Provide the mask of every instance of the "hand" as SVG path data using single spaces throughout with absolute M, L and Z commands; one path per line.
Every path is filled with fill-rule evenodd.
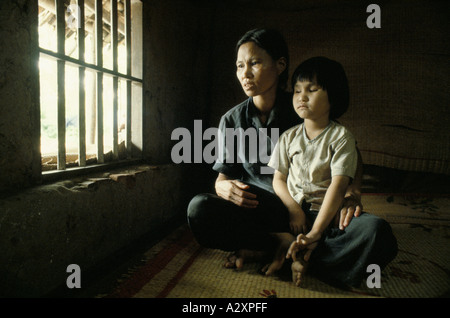
M 344 202 L 339 214 L 339 229 L 344 230 L 350 223 L 353 217 L 358 217 L 360 216 L 363 209 L 361 202 L 353 196 L 352 196 L 344 198 Z
M 237 180 L 222 180 L 216 182 L 215 186 L 216 192 L 218 196 L 235 204 L 241 207 L 250 208 L 257 208 L 258 202 L 256 199 L 256 195 L 247 191 L 250 187 L 250 186 L 243 183 Z
M 308 230 L 307 231 L 306 219 L 305 214 L 301 208 L 302 207 L 297 207 L 299 208 L 294 211 L 289 211 L 290 221 L 290 226 L 291 232 L 293 235 L 297 235 L 301 233 L 305 233 L 306 234 Z
M 321 235 L 317 233 L 313 233 L 312 231 L 307 234 L 298 234 L 296 241 L 292 242 L 290 247 L 286 255 L 286 258 L 292 258 L 294 262 L 297 261 L 297 253 L 302 250 L 305 251 L 303 255 L 303 259 L 308 262 L 313 251 L 317 246 L 321 237 Z

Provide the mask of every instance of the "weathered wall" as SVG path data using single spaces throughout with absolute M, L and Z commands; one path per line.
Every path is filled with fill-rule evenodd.
M 40 130 L 39 117 L 39 86 L 37 62 L 38 52 L 37 23 L 38 19 L 37 10 L 37 1 L 19 0 L 21 1 L 0 1 L 0 38 L 2 42 L 0 52 L 0 193 L 32 185 L 40 176 L 40 161 L 39 138 Z
M 144 98 L 145 102 L 148 106 L 144 115 L 144 134 L 147 138 L 143 154 L 154 163 L 163 163 L 172 162 L 170 155 L 172 146 L 176 142 L 171 142 L 171 134 L 174 129 L 180 127 L 185 127 L 193 131 L 193 119 L 206 119 L 208 115 L 211 82 L 213 76 L 211 62 L 211 46 L 213 31 L 212 25 L 214 9 L 214 1 L 199 1 L 172 0 L 168 1 L 150 1 L 143 3 L 146 9 L 144 18 L 147 22 L 144 32 L 144 79 L 145 83 Z
M 8 0 L 0 2 L 0 36 L 2 43 L 0 54 L 0 296 L 41 296 L 64 284 L 67 277 L 66 269 L 69 264 L 78 264 L 85 273 L 107 258 L 146 235 L 185 222 L 185 211 L 190 198 L 205 184 L 201 182 L 202 166 L 188 167 L 171 163 L 171 131 L 177 127 L 189 127 L 195 119 L 205 116 L 209 90 L 208 84 L 201 86 L 197 81 L 209 75 L 207 43 L 210 34 L 208 8 L 199 1 L 143 1 L 144 72 L 142 122 L 144 160 L 150 164 L 118 171 L 113 174 L 127 174 L 116 181 L 111 171 L 47 185 L 39 185 L 40 173 L 39 130 L 39 80 L 37 70 L 37 0 Z
M 66 269 L 69 264 L 78 264 L 81 269 L 81 285 L 86 287 L 84 274 L 121 249 L 153 231 L 156 239 L 160 229 L 168 224 L 179 225 L 185 221 L 185 192 L 182 188 L 182 166 L 166 165 L 168 166 L 139 166 L 61 182 L 33 188 L 0 201 L 0 297 L 32 297 L 41 296 L 60 286 L 65 286 L 68 275 Z

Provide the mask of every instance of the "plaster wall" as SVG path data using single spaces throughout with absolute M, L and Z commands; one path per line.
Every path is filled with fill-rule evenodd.
M 66 269 L 69 264 L 78 264 L 84 273 L 144 236 L 159 233 L 162 228 L 174 227 L 186 221 L 185 216 L 188 201 L 203 186 L 200 166 L 190 167 L 173 164 L 170 155 L 172 130 L 177 127 L 187 127 L 207 112 L 208 84 L 200 87 L 197 82 L 207 71 L 209 54 L 205 49 L 210 36 L 210 7 L 207 2 L 171 0 L 143 1 L 143 84 L 142 88 L 143 102 L 141 109 L 133 109 L 133 115 L 138 117 L 142 135 L 133 137 L 142 156 L 142 165 L 124 168 L 120 170 L 87 175 L 74 179 L 63 179 L 55 183 L 43 184 L 41 176 L 39 106 L 38 40 L 38 0 L 7 0 L 0 2 L 0 37 L 2 41 L 0 52 L 0 251 L 0 296 L 35 297 L 44 295 L 64 284 L 67 277 Z
M 38 43 L 37 24 L 38 17 L 37 10 L 37 1 L 0 1 L 0 37 L 2 41 L 0 52 L 0 193 L 30 186 L 40 179 L 40 160 L 39 137 L 40 131 L 39 116 L 39 105 L 38 54 L 37 47 Z
M 136 240 L 153 233 L 152 237 L 157 238 L 162 227 L 171 224 L 175 226 L 185 222 L 186 191 L 182 190 L 182 167 L 174 165 L 151 166 L 143 165 L 35 187 L 16 195 L 0 200 L 0 294 L 4 297 L 35 297 L 42 296 L 54 289 L 65 285 L 69 275 L 66 271 L 68 264 L 78 264 L 81 269 L 81 284 L 87 272 L 121 249 L 131 246 Z

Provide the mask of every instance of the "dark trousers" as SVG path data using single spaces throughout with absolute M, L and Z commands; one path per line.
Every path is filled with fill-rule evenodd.
M 271 250 L 275 245 L 275 241 L 269 233 L 278 232 L 289 232 L 289 218 L 287 209 L 279 198 L 274 194 L 262 189 L 252 186 L 249 191 L 257 195 L 256 199 L 259 203 L 257 207 L 252 209 L 248 208 L 242 208 L 213 194 L 199 194 L 192 199 L 188 207 L 188 223 L 196 239 L 202 246 L 219 249 L 227 251 L 236 251 L 240 249 L 263 250 Z
M 258 196 L 259 206 L 254 209 L 241 208 L 232 203 L 212 194 L 199 194 L 192 199 L 188 208 L 188 220 L 190 228 L 199 244 L 205 247 L 231 251 L 242 249 L 270 251 L 275 249 L 276 243 L 270 233 L 279 232 L 289 232 L 289 214 L 282 202 L 276 195 L 261 189 L 253 188 L 252 191 Z M 330 225 L 323 234 L 320 242 L 313 252 L 310 259 L 309 272 L 318 278 L 338 287 L 358 287 L 367 275 L 367 267 L 371 264 L 377 264 L 382 269 L 397 256 L 397 241 L 388 222 L 383 219 L 368 213 L 363 213 L 358 217 L 354 217 L 347 228 L 341 230 Z M 309 211 L 310 204 L 303 204 L 302 207 L 310 224 L 314 224 L 318 211 Z
M 329 226 L 323 234 L 319 244 L 312 253 L 309 264 L 308 271 L 317 277 L 333 285 L 344 288 L 349 286 L 354 287 L 359 287 L 368 274 L 367 267 L 371 264 L 375 264 L 379 266 L 382 271 L 396 256 L 398 250 L 397 241 L 388 222 L 381 218 L 371 214 L 363 212 L 359 217 L 354 217 L 351 221 L 348 227 L 343 230 L 335 227 Z M 311 211 L 303 206 L 308 221 L 313 224 L 317 216 L 318 211 Z

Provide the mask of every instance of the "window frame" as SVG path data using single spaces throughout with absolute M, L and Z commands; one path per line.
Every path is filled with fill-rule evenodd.
M 111 7 L 110 25 L 113 62 L 112 70 L 103 66 L 103 50 L 97 48 L 103 48 L 103 9 L 102 0 L 94 0 L 95 6 L 95 39 L 96 55 L 94 63 L 85 62 L 85 36 L 78 36 L 78 58 L 74 58 L 65 54 L 66 7 L 63 0 L 55 0 L 57 44 L 56 52 L 38 46 L 39 52 L 39 59 L 48 58 L 57 61 L 57 138 L 58 142 L 57 163 L 57 170 L 41 171 L 42 181 L 53 181 L 66 177 L 70 177 L 90 172 L 102 171 L 108 168 L 114 168 L 141 162 L 142 158 L 142 149 L 137 150 L 133 146 L 133 134 L 142 134 L 142 130 L 137 129 L 143 125 L 138 123 L 132 124 L 132 110 L 137 106 L 142 108 L 143 100 L 143 78 L 142 43 L 132 43 L 131 0 L 124 0 L 125 38 L 127 56 L 126 67 L 126 75 L 118 70 L 118 21 L 117 0 L 110 1 Z M 66 140 L 65 69 L 67 64 L 78 68 L 79 83 L 78 128 L 78 167 L 66 168 Z M 86 102 L 84 85 L 86 70 L 96 73 L 96 148 L 97 163 L 88 165 L 86 158 L 86 121 L 85 114 Z M 103 81 L 105 76 L 111 76 L 113 83 L 113 139 L 112 160 L 105 162 L 105 157 L 103 139 Z M 126 81 L 126 130 L 125 139 L 126 159 L 119 160 L 118 139 L 118 83 L 119 79 Z M 77 0 L 77 33 L 85 35 L 85 0 Z M 132 55 L 136 50 L 140 50 L 140 60 L 133 66 Z M 140 97 L 133 93 L 133 85 L 140 86 Z M 132 75 L 137 66 L 141 69 L 136 73 L 140 74 L 141 78 Z M 141 28 L 138 33 L 142 33 L 142 23 L 137 27 Z M 141 136 L 135 136 L 139 143 Z M 137 120 L 135 115 L 133 121 Z M 142 115 L 142 110 L 138 111 Z M 142 121 L 142 116 L 138 119 Z

